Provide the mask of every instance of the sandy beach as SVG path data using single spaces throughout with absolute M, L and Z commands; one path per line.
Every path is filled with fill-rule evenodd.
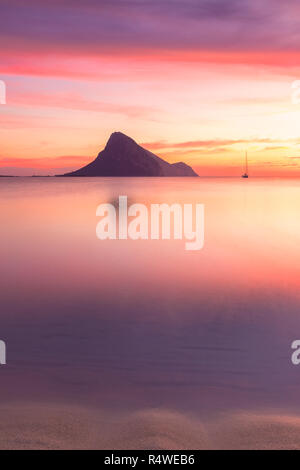
M 247 413 L 237 412 L 202 422 L 182 413 L 161 409 L 144 410 L 117 416 L 106 411 L 92 410 L 74 406 L 23 404 L 22 403 L 0 407 L 1 420 L 0 425 L 0 446 L 1 450 L 18 449 L 37 449 L 41 450 L 68 449 L 111 449 L 115 450 L 146 449 L 160 450 L 219 449 L 295 449 L 300 446 L 300 417 L 255 413 Z

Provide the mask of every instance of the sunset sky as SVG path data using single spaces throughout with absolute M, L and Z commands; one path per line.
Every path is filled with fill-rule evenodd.
M 300 4 L 298 0 L 143 0 L 6 0 L 0 0 L 0 80 L 5 81 L 7 88 L 6 105 L 0 105 L 0 174 L 55 174 L 78 168 L 95 158 L 113 131 L 122 131 L 147 148 L 170 162 L 183 161 L 191 165 L 201 175 L 240 175 L 243 170 L 244 151 L 248 150 L 251 175 L 300 176 L 300 104 L 292 102 L 292 83 L 300 78 Z

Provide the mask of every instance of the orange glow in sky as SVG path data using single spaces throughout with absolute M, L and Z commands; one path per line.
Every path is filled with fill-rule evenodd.
M 0 50 L 0 77 L 7 85 L 7 105 L 0 105 L 0 174 L 56 174 L 80 167 L 95 158 L 113 131 L 122 131 L 147 148 L 170 162 L 183 161 L 189 164 L 201 175 L 240 175 L 243 170 L 244 153 L 248 150 L 250 171 L 253 176 L 300 176 L 299 130 L 300 104 L 292 104 L 292 83 L 300 77 L 300 53 L 297 49 L 278 42 L 270 28 L 267 49 L 263 48 L 264 42 L 252 45 L 252 36 L 241 36 L 241 45 L 231 37 L 237 26 L 233 17 L 230 30 L 220 17 L 208 20 L 218 22 L 221 28 L 216 38 L 208 37 L 212 44 L 203 47 L 203 36 L 196 42 L 198 31 L 188 12 L 182 11 L 182 22 L 191 25 L 190 37 L 182 36 L 182 44 L 177 44 L 175 33 L 173 44 L 167 38 L 178 28 L 177 19 L 171 18 L 164 31 L 156 21 L 155 11 L 145 9 L 135 14 L 144 21 L 141 26 L 147 32 L 145 44 L 140 42 L 144 30 L 136 33 L 137 37 L 131 37 L 126 29 L 130 16 L 127 10 L 95 5 L 93 1 L 88 2 L 91 9 L 82 10 L 83 21 L 94 25 L 93 10 L 99 8 L 108 21 L 119 21 L 120 37 L 105 33 L 101 41 L 92 41 L 94 32 L 80 36 L 81 25 L 77 24 L 74 9 L 74 38 L 70 30 L 66 40 L 60 37 L 60 29 L 54 21 L 60 6 L 47 2 L 36 11 L 32 0 L 27 10 L 43 15 L 49 13 L 50 33 L 58 28 L 58 36 L 48 36 L 48 29 L 40 31 L 31 17 L 33 27 L 22 32 L 12 24 L 8 5 L 5 10 L 8 26 L 0 35 L 8 46 Z M 285 26 L 290 26 L 294 10 L 289 10 L 290 16 Z M 165 15 L 164 5 L 162 1 L 160 14 Z M 221 45 L 225 37 L 229 47 Z

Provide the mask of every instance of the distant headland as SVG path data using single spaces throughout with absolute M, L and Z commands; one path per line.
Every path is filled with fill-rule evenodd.
M 114 132 L 111 135 L 104 149 L 98 155 L 96 159 L 87 165 L 75 171 L 55 176 L 64 177 L 82 177 L 105 176 L 128 177 L 198 177 L 197 173 L 189 166 L 182 162 L 171 164 L 137 144 L 133 139 L 120 132 Z

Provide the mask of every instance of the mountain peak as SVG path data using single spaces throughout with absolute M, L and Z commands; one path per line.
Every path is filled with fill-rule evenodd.
M 130 144 L 130 145 L 134 144 L 137 145 L 135 141 L 134 140 L 123 133 L 118 131 L 116 131 L 111 134 L 106 144 L 105 149 L 109 149 L 112 147 L 118 147 Z
M 191 167 L 182 163 L 171 164 L 140 146 L 131 138 L 121 132 L 113 132 L 110 136 L 104 149 L 98 155 L 96 159 L 84 167 L 61 176 L 114 176 L 123 177 L 138 176 L 145 177 L 152 176 L 156 177 L 165 176 L 198 176 Z

